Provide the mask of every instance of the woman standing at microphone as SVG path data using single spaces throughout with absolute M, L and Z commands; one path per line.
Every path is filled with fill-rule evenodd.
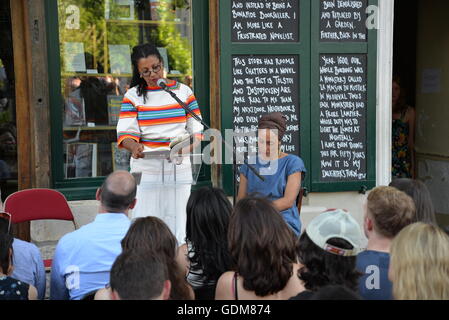
M 177 95 L 192 112 L 201 117 L 200 110 L 193 92 L 188 86 L 173 80 L 164 80 L 164 68 L 162 56 L 153 44 L 145 44 L 134 47 L 131 57 L 133 68 L 133 76 L 130 90 L 125 94 L 117 127 L 118 146 L 131 152 L 131 160 L 130 164 L 132 173 L 143 173 L 137 191 L 137 204 L 132 213 L 132 218 L 147 216 L 156 216 L 165 222 L 176 237 L 180 245 L 185 242 L 186 214 L 186 205 L 190 194 L 191 184 L 166 184 L 174 181 L 174 175 L 173 164 L 167 159 L 155 159 L 150 156 L 160 151 L 170 151 L 169 143 L 176 138 L 188 134 L 193 135 L 196 142 L 200 140 L 203 126 L 194 119 L 166 92 L 161 87 L 161 79 L 166 83 L 166 87 Z M 192 179 L 190 157 L 185 157 L 182 163 L 176 166 L 176 178 L 187 178 Z M 164 174 L 164 185 L 160 182 Z

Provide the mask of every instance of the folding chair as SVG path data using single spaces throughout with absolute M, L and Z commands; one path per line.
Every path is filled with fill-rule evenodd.
M 36 220 L 61 220 L 72 221 L 76 230 L 78 228 L 71 210 L 64 195 L 56 190 L 48 189 L 28 189 L 16 192 L 8 196 L 4 204 L 4 210 L 11 215 L 11 221 L 13 224 Z M 43 261 L 46 268 L 51 268 L 52 259 L 48 259 Z

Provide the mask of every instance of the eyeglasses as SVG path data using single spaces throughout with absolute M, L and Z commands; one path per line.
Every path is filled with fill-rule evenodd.
M 0 218 L 8 220 L 8 233 L 10 232 L 11 222 L 11 214 L 10 214 L 6 212 L 0 212 Z
M 160 63 L 159 65 L 157 65 L 152 69 L 148 69 L 140 73 L 141 76 L 150 76 L 151 74 L 151 72 L 157 73 L 161 70 L 162 66 Z

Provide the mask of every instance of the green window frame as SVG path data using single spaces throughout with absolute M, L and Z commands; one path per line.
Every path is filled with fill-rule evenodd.
M 272 54 L 299 55 L 299 86 L 300 152 L 300 156 L 304 161 L 307 171 L 303 186 L 307 191 L 317 192 L 364 191 L 375 187 L 376 169 L 376 96 L 377 48 L 377 30 L 368 30 L 368 40 L 363 43 L 348 42 L 334 43 L 319 42 L 320 24 L 320 0 L 299 0 L 299 42 L 241 43 L 231 42 L 231 1 L 220 1 L 220 29 L 221 49 L 220 66 L 222 133 L 227 129 L 233 128 L 232 99 L 232 78 L 231 69 L 232 55 L 259 55 Z M 319 121 L 320 116 L 319 101 L 319 58 L 321 53 L 338 54 L 366 54 L 368 58 L 367 71 L 367 102 L 366 125 L 367 179 L 362 181 L 339 182 L 320 182 L 320 142 Z M 228 195 L 234 195 L 233 166 L 225 163 L 222 167 L 223 187 Z M 378 5 L 378 0 L 368 0 L 368 5 Z
M 45 11 L 47 34 L 49 86 L 50 98 L 51 166 L 51 187 L 60 191 L 70 200 L 88 200 L 95 199 L 96 190 L 103 182 L 105 177 L 82 178 L 74 180 L 64 179 L 63 166 L 60 157 L 63 153 L 63 129 L 62 116 L 61 73 L 57 1 L 51 0 L 45 0 Z M 210 123 L 209 96 L 209 83 L 209 12 L 208 1 L 192 1 L 193 47 L 193 64 L 195 87 L 194 92 L 200 106 L 203 118 L 206 123 Z M 196 188 L 207 185 L 211 185 L 210 167 L 203 165 Z

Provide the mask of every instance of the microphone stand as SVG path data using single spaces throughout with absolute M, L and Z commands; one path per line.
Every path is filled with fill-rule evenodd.
M 166 81 L 158 81 L 158 85 L 166 92 L 170 94 L 174 100 L 176 100 L 181 107 L 197 121 L 202 124 L 205 128 L 210 129 L 211 129 L 202 119 L 186 106 L 184 102 L 180 100 L 178 96 L 168 88 L 165 82 Z M 259 172 L 250 164 L 248 164 L 245 160 L 244 162 L 249 168 L 260 180 L 265 181 L 265 178 L 259 174 Z M 233 163 L 234 169 L 236 164 L 235 165 L 234 159 L 236 159 L 237 158 L 235 149 L 231 146 L 224 140 L 223 140 L 226 147 L 232 150 L 233 155 Z M 235 205 L 235 201 L 236 193 L 234 190 L 234 203 Z

